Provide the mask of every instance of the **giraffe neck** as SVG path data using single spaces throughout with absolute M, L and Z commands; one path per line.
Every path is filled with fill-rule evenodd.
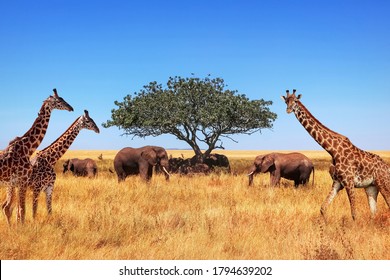
M 50 145 L 38 153 L 37 157 L 41 158 L 45 158 L 50 165 L 54 166 L 58 160 L 62 157 L 71 145 L 79 133 L 82 128 L 80 123 L 81 117 L 75 121 L 61 136 Z
M 347 137 L 344 136 L 331 130 L 325 126 L 313 116 L 303 104 L 299 101 L 300 100 L 296 101 L 296 105 L 293 109 L 295 115 L 299 121 L 302 125 L 314 139 L 321 146 L 334 158 L 338 151 L 338 147 L 341 143 L 345 144 L 350 142 Z
M 21 138 L 25 139 L 25 148 L 26 156 L 30 157 L 35 151 L 41 143 L 46 133 L 49 123 L 52 109 L 44 102 L 39 112 L 37 117 L 31 127 Z

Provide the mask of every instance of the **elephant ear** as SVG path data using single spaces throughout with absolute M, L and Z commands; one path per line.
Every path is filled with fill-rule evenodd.
M 157 165 L 157 156 L 156 152 L 152 149 L 148 150 L 141 153 L 141 157 L 147 161 L 150 164 L 154 166 Z
M 263 159 L 263 161 L 261 165 L 261 170 L 259 170 L 263 173 L 268 172 L 271 167 L 272 166 L 274 165 L 274 161 L 273 157 L 269 156 L 265 156 Z

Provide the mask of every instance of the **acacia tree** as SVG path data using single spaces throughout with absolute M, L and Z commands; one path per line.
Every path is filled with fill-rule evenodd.
M 227 138 L 236 142 L 231 136 L 235 134 L 252 134 L 266 128 L 272 128 L 273 122 L 276 118 L 276 114 L 270 111 L 269 107 L 273 101 L 257 100 L 249 100 L 244 94 L 240 94 L 235 90 L 227 90 L 223 79 L 207 77 L 203 79 L 194 77 L 186 78 L 177 77 L 170 77 L 165 87 L 155 82 L 151 82 L 138 92 L 125 96 L 122 102 L 115 101 L 114 103 L 118 108 L 112 110 L 112 119 L 101 125 L 105 127 L 116 126 L 123 130 L 125 135 L 131 135 L 139 137 L 154 136 L 165 134 L 170 134 L 187 143 L 193 150 L 200 161 L 207 157 L 215 149 L 219 148 L 224 149 L 221 138 Z M 208 147 L 203 153 L 200 147 L 201 142 Z

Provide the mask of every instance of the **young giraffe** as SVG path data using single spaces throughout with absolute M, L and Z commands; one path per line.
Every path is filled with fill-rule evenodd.
M 33 218 L 35 218 L 38 204 L 38 197 L 40 192 L 44 191 L 46 195 L 46 205 L 48 214 L 51 214 L 52 210 L 51 204 L 54 185 L 56 178 L 54 167 L 58 160 L 61 158 L 71 145 L 79 133 L 81 129 L 87 129 L 92 130 L 97 133 L 99 133 L 99 129 L 86 110 L 85 109 L 85 114 L 76 119 L 70 127 L 56 140 L 50 145 L 38 153 L 31 161 L 33 168 L 29 183 L 33 190 Z
M 355 195 L 354 188 L 365 188 L 372 217 L 375 216 L 378 191 L 382 194 L 388 206 L 390 207 L 390 167 L 377 155 L 362 150 L 353 145 L 348 138 L 331 130 L 325 126 L 314 117 L 300 101 L 301 95 L 295 96 L 296 89 L 291 96 L 287 89 L 287 95 L 282 97 L 287 105 L 287 113 L 293 112 L 299 121 L 308 132 L 332 157 L 332 163 L 329 172 L 333 180 L 333 184 L 332 189 L 321 207 L 321 215 L 325 218 L 327 208 L 340 190 L 345 187 L 350 203 L 352 217 L 354 220 L 356 216 Z
M 27 184 L 32 171 L 32 167 L 30 162 L 30 158 L 42 141 L 46 132 L 49 122 L 52 110 L 55 109 L 73 111 L 73 109 L 65 100 L 58 96 L 56 89 L 53 90 L 53 96 L 49 96 L 43 103 L 36 119 L 30 129 L 21 137 L 17 137 L 9 143 L 8 147 L 3 152 L 0 156 L 0 182 L 7 184 L 7 196 L 6 200 L 2 205 L 2 209 L 7 219 L 8 224 L 10 224 L 11 208 L 15 190 L 16 187 L 19 186 L 18 193 L 18 198 L 19 196 L 17 219 L 23 223 L 25 215 L 25 196 L 28 185 Z

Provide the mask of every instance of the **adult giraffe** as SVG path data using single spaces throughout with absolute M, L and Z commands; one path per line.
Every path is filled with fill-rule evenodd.
M 40 192 L 44 191 L 46 195 L 46 205 L 48 214 L 51 214 L 52 209 L 51 205 L 53 188 L 56 178 L 54 167 L 57 162 L 64 154 L 75 140 L 81 129 L 87 129 L 92 130 L 97 133 L 99 133 L 99 129 L 92 118 L 91 119 L 88 112 L 86 109 L 83 115 L 76 119 L 73 123 L 60 137 L 47 147 L 38 153 L 31 161 L 33 169 L 30 179 L 29 186 L 31 186 L 33 190 L 33 218 L 35 218 L 38 204 L 38 197 Z
M 360 149 L 353 145 L 350 140 L 346 137 L 329 129 L 316 119 L 300 101 L 301 95 L 295 96 L 296 90 L 294 89 L 291 95 L 287 89 L 286 96 L 281 96 L 287 105 L 287 113 L 293 112 L 302 125 L 314 139 L 318 143 L 332 156 L 332 164 L 330 168 L 330 173 L 333 180 L 333 185 L 331 190 L 321 207 L 321 215 L 325 218 L 327 208 L 340 190 L 345 187 L 350 203 L 352 218 L 356 219 L 355 192 L 355 188 L 365 188 L 372 217 L 375 215 L 377 201 L 378 191 L 382 194 L 388 206 L 390 207 L 390 167 L 377 155 Z
M 2 209 L 7 219 L 8 224 L 10 224 L 11 208 L 15 190 L 16 187 L 19 186 L 18 195 L 18 208 L 17 219 L 23 223 L 25 215 L 25 196 L 28 185 L 28 179 L 31 175 L 32 169 L 30 158 L 42 141 L 47 130 L 52 110 L 55 109 L 73 111 L 73 108 L 62 98 L 58 96 L 56 89 L 53 89 L 53 96 L 49 96 L 43 103 L 37 117 L 29 130 L 21 137 L 17 137 L 9 143 L 8 147 L 0 154 L 0 181 L 7 184 L 7 196 L 6 200 L 2 205 Z

